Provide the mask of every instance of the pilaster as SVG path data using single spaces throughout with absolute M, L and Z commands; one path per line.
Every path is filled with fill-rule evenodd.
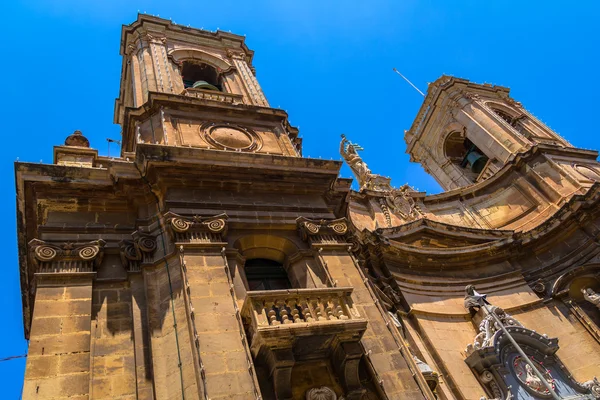
M 194 353 L 199 367 L 198 375 L 201 379 L 207 397 L 214 399 L 228 399 L 233 397 L 248 398 L 260 398 L 260 392 L 248 346 L 246 340 L 228 261 L 225 253 L 227 226 L 227 216 L 223 214 L 210 217 L 194 217 L 190 218 L 170 213 L 165 215 L 171 233 L 172 239 L 178 249 L 185 288 L 184 296 L 190 313 L 190 324 L 195 346 Z
M 90 383 L 90 339 L 92 304 L 92 282 L 95 275 L 94 268 L 102 260 L 102 251 L 105 243 L 101 240 L 85 243 L 70 243 L 57 245 L 34 239 L 29 244 L 30 261 L 35 267 L 35 300 L 23 393 L 23 398 L 49 399 L 58 397 L 85 396 L 89 395 Z
M 417 377 L 419 370 L 404 344 L 398 336 L 393 333 L 394 326 L 387 316 L 369 285 L 368 280 L 355 263 L 349 251 L 352 245 L 347 239 L 348 227 L 345 218 L 333 220 L 312 220 L 298 217 L 297 222 L 300 233 L 319 253 L 319 259 L 334 285 L 353 287 L 352 297 L 353 303 L 359 313 L 368 319 L 368 327 L 359 343 L 368 365 L 380 389 L 388 399 L 429 399 L 435 399 L 424 380 Z M 350 398 L 359 398 L 360 390 L 356 382 L 354 368 L 358 367 L 357 356 L 358 348 L 347 349 L 343 347 L 337 349 L 334 359 L 338 365 L 346 367 L 340 371 L 345 388 Z

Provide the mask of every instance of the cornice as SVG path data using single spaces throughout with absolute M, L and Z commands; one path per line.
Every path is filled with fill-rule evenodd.
M 145 14 L 138 14 L 137 20 L 130 24 L 122 26 L 121 37 L 120 54 L 125 55 L 129 35 L 133 35 L 136 31 L 147 26 L 157 28 L 164 32 L 165 35 L 174 34 L 182 34 L 194 37 L 211 40 L 225 48 L 232 48 L 231 44 L 237 43 L 239 48 L 247 55 L 249 63 L 251 62 L 254 52 L 247 47 L 244 36 L 233 34 L 219 30 L 215 31 L 211 31 L 179 25 L 169 20 Z
M 571 224 L 581 225 L 589 216 L 591 212 L 597 212 L 600 201 L 600 183 L 595 183 L 586 194 L 574 196 L 549 218 L 537 227 L 525 232 L 499 231 L 461 227 L 423 219 L 399 227 L 379 229 L 373 233 L 360 232 L 360 235 L 373 243 L 378 243 L 382 252 L 392 257 L 412 255 L 421 258 L 428 258 L 434 265 L 441 258 L 453 258 L 452 264 L 475 260 L 478 264 L 499 258 L 507 259 L 537 247 L 549 246 L 564 233 Z M 449 237 L 456 238 L 457 233 L 463 232 L 480 237 L 496 238 L 493 242 L 476 245 L 444 248 L 424 248 L 403 244 L 393 240 L 413 232 L 416 227 L 435 228 L 435 232 L 439 234 L 446 232 Z M 431 256 L 436 256 L 432 261 Z

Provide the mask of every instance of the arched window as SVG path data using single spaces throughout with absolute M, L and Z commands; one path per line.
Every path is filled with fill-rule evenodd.
M 292 287 L 286 271 L 281 263 L 272 260 L 260 258 L 246 260 L 245 267 L 245 272 L 250 292 L 251 291 L 288 289 Z
M 208 90 L 222 91 L 221 78 L 217 70 L 213 67 L 204 63 L 194 63 L 185 61 L 182 65 L 181 73 L 185 89 L 186 88 L 194 88 Z

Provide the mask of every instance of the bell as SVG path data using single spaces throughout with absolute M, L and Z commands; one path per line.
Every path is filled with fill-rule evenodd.
M 472 150 L 467 154 L 466 159 L 471 167 L 471 171 L 475 173 L 479 173 L 483 170 L 489 158 L 485 156 L 474 150 Z
M 217 87 L 205 81 L 201 80 L 197 81 L 192 85 L 192 88 L 198 89 L 209 90 L 220 91 Z

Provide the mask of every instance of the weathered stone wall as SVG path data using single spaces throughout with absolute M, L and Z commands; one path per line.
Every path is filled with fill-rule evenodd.
M 90 386 L 90 337 L 92 302 L 92 284 L 91 277 L 79 279 L 75 278 L 66 278 L 46 281 L 40 277 L 38 281 L 26 369 L 23 398 L 63 398 L 84 399 L 88 397 Z

